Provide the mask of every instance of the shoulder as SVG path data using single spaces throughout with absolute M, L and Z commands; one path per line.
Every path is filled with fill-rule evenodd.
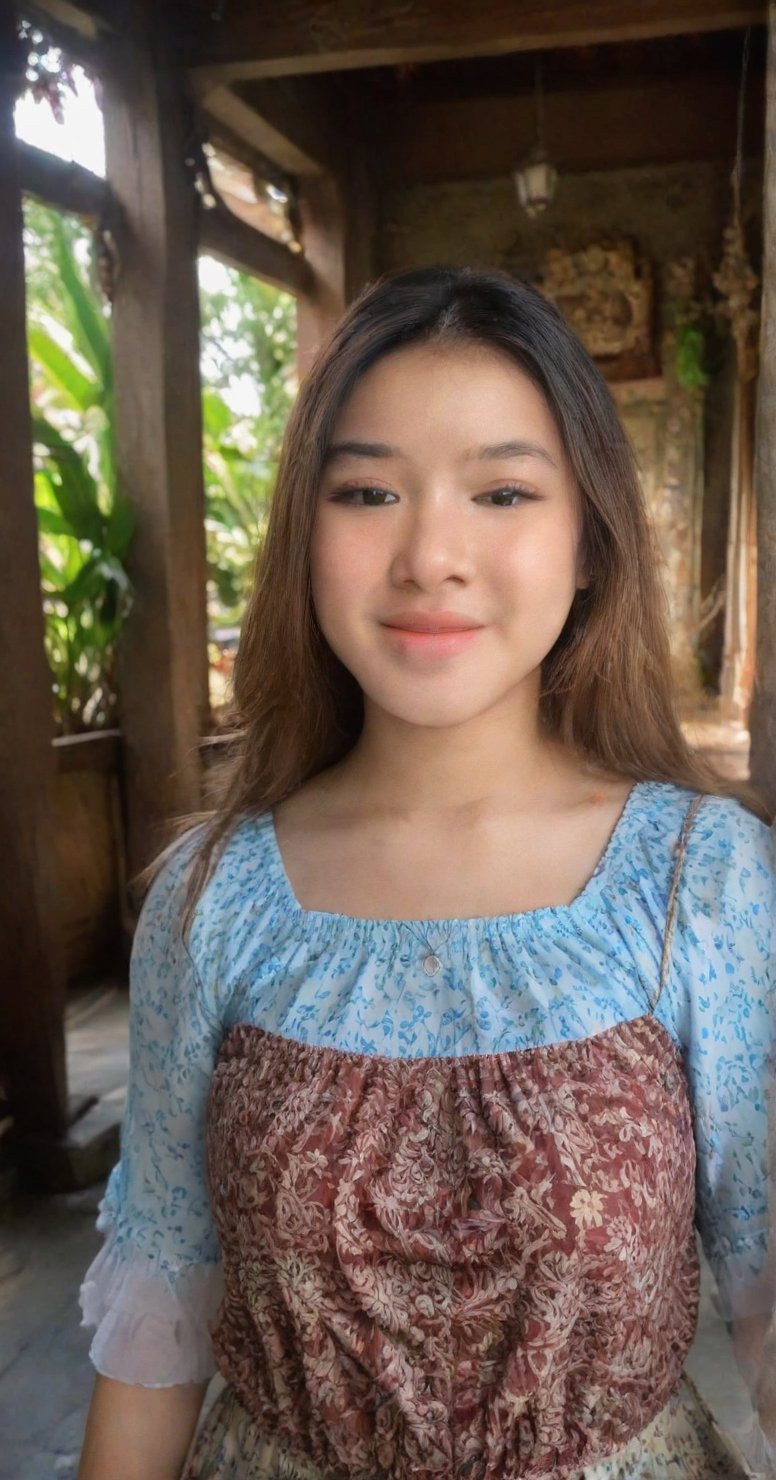
M 773 926 L 773 910 L 776 903 L 776 875 L 773 832 L 743 805 L 734 799 L 706 795 L 699 799 L 688 835 L 683 871 L 683 882 L 696 910 L 709 917 L 739 911 L 742 917 L 752 917 L 764 912 L 768 917 L 768 925 Z
M 630 902 L 637 894 L 661 933 L 678 863 L 678 922 L 680 931 L 707 935 L 713 922 L 752 924 L 761 932 L 773 931 L 776 917 L 776 874 L 772 831 L 737 800 L 698 792 L 669 783 L 644 781 L 633 789 L 619 828 L 615 875 L 621 894 Z
M 725 1012 L 730 1013 L 735 992 L 749 993 L 753 1000 L 765 1000 L 772 988 L 776 945 L 776 869 L 771 829 L 734 799 L 705 795 L 696 806 L 687 838 L 677 893 L 677 957 L 688 971 L 688 979 L 710 987 L 715 981 L 725 997 Z
M 217 848 L 204 885 L 196 895 L 186 931 L 184 926 L 195 869 L 208 841 L 208 822 L 198 824 L 172 843 L 157 861 L 156 870 L 138 921 L 136 943 L 148 949 L 164 940 L 184 942 L 196 969 L 225 964 L 242 921 L 251 920 L 254 929 L 272 898 L 277 879 L 271 843 L 272 828 L 270 814 L 240 819 Z
M 774 838 L 770 829 L 737 799 L 699 793 L 670 783 L 646 782 L 635 787 L 629 807 L 631 814 L 627 843 L 645 856 L 670 864 L 672 873 L 678 845 L 684 832 L 683 874 L 701 886 L 705 877 L 714 887 L 722 881 L 745 883 L 754 875 L 765 885 L 772 883 L 774 875 Z

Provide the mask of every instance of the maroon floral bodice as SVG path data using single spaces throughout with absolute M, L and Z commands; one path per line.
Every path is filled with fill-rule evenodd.
M 226 1294 L 213 1337 L 219 1367 L 257 1423 L 330 1475 L 355 1480 L 431 1475 L 441 1480 L 510 1480 L 514 1477 L 568 1476 L 625 1445 L 662 1409 L 676 1386 L 695 1331 L 699 1277 L 694 1235 L 695 1159 L 690 1106 L 679 1052 L 658 1020 L 646 1014 L 583 1040 L 509 1052 L 446 1058 L 395 1059 L 306 1045 L 245 1024 L 233 1028 L 223 1045 L 210 1092 L 208 1144 L 211 1196 L 224 1256 Z

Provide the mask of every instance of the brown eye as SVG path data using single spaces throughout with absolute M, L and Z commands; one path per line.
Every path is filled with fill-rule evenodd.
M 535 496 L 528 490 L 512 486 L 508 486 L 480 496 L 477 501 L 484 501 L 490 503 L 493 507 L 506 508 L 516 507 L 520 502 L 532 500 Z
M 361 487 L 345 489 L 333 495 L 333 501 L 357 505 L 363 507 L 380 507 L 391 501 L 396 501 L 396 496 L 387 490 L 370 486 L 361 486 Z

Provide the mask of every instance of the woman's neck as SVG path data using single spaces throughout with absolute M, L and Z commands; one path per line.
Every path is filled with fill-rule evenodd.
M 462 725 L 444 729 L 411 725 L 368 705 L 361 737 L 349 755 L 328 774 L 324 786 L 337 806 L 361 815 L 418 819 L 430 816 L 475 820 L 505 807 L 534 806 L 543 793 L 552 793 L 586 769 L 581 759 L 542 732 L 537 706 L 504 714 L 489 712 Z

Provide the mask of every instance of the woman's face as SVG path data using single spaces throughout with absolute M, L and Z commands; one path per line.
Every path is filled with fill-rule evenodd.
M 408 723 L 435 727 L 457 725 L 496 707 L 530 699 L 538 705 L 541 663 L 561 633 L 577 588 L 586 583 L 580 565 L 580 499 L 554 420 L 541 393 L 506 355 L 475 344 L 444 349 L 415 344 L 380 359 L 362 376 L 335 423 L 330 453 L 322 476 L 311 551 L 313 598 L 320 626 L 331 648 L 362 687 L 366 703 Z

